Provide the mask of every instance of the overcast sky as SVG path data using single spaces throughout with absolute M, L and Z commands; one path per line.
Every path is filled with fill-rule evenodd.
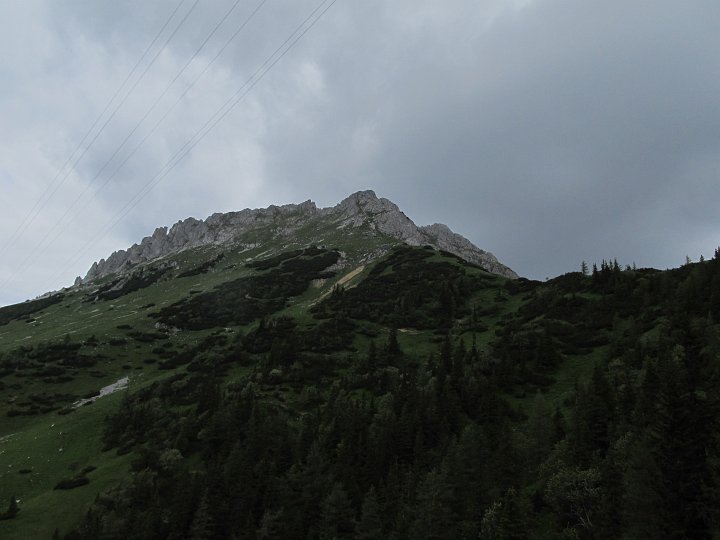
M 0 3 L 0 301 L 1 306 L 68 285 L 94 261 L 140 240 L 156 228 L 190 216 L 309 200 L 329 207 L 356 190 L 371 189 L 395 202 L 418 225 L 443 222 L 526 277 L 542 279 L 578 269 L 580 262 L 616 258 L 622 263 L 667 268 L 711 254 L 720 243 L 720 8 L 718 0 L 338 0 L 217 126 L 128 213 L 122 210 L 251 76 L 323 0 L 267 0 L 207 70 L 208 63 L 262 2 L 241 0 L 185 71 L 181 71 L 235 0 L 185 0 L 170 19 L 180 0 L 7 0 Z M 166 21 L 170 21 L 151 48 L 147 49 Z M 89 138 L 79 143 L 100 116 Z

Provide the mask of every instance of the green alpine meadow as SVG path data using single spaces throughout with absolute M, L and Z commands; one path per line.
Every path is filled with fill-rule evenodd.
M 713 258 L 663 271 L 600 258 L 547 281 L 527 280 L 443 225 L 418 227 L 391 202 L 365 190 L 326 210 L 307 203 L 217 215 L 160 229 L 131 248 L 99 261 L 71 287 L 0 309 L 0 537 L 4 540 L 50 539 L 435 540 L 720 538 L 720 250 Z

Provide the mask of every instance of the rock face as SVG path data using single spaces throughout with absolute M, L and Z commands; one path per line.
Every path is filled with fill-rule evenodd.
M 441 224 L 418 227 L 390 200 L 378 197 L 370 190 L 354 193 L 334 207 L 320 209 L 310 200 L 303 203 L 269 207 L 265 209 L 247 209 L 237 212 L 213 214 L 204 221 L 190 218 L 178 222 L 170 228 L 160 226 L 153 234 L 127 249 L 115 252 L 109 257 L 93 264 L 81 283 L 87 283 L 104 276 L 127 270 L 139 264 L 187 249 L 209 245 L 229 244 L 254 231 L 270 231 L 275 238 L 292 238 L 299 229 L 312 224 L 331 224 L 340 229 L 350 229 L 367 226 L 381 234 L 400 240 L 410 245 L 430 245 L 457 255 L 466 260 L 480 265 L 492 272 L 511 278 L 518 278 L 517 274 L 509 268 L 503 265 L 490 253 L 477 248 L 470 241 Z

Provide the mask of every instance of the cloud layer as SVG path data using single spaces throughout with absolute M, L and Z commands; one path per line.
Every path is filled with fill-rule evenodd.
M 642 266 L 669 267 L 711 252 L 720 242 L 718 219 L 720 156 L 720 5 L 712 1 L 573 2 L 569 0 L 486 1 L 459 0 L 339 1 L 205 139 L 105 236 L 94 242 L 121 210 L 321 2 L 269 0 L 151 135 L 147 134 L 260 2 L 242 0 L 105 170 L 104 164 L 186 63 L 234 1 L 199 2 L 117 113 L 18 241 L 12 237 L 173 10 L 179 0 L 114 2 L 30 0 L 0 6 L 0 207 L 0 243 L 6 246 L 0 262 L 0 304 L 18 301 L 67 284 L 96 260 L 184 217 L 310 199 L 329 206 L 355 190 L 370 188 L 395 202 L 418 223 L 444 222 L 525 276 L 541 279 L 578 268 L 581 260 L 612 258 Z M 194 2 L 185 0 L 158 42 L 159 46 Z M 147 139 L 113 177 L 113 170 L 146 135 Z

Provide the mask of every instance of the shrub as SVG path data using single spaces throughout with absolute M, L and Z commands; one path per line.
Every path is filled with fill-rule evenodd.
M 85 485 L 89 484 L 90 480 L 86 477 L 82 476 L 79 476 L 74 478 L 68 479 L 64 479 L 60 481 L 55 485 L 54 490 L 67 490 L 76 488 Z

